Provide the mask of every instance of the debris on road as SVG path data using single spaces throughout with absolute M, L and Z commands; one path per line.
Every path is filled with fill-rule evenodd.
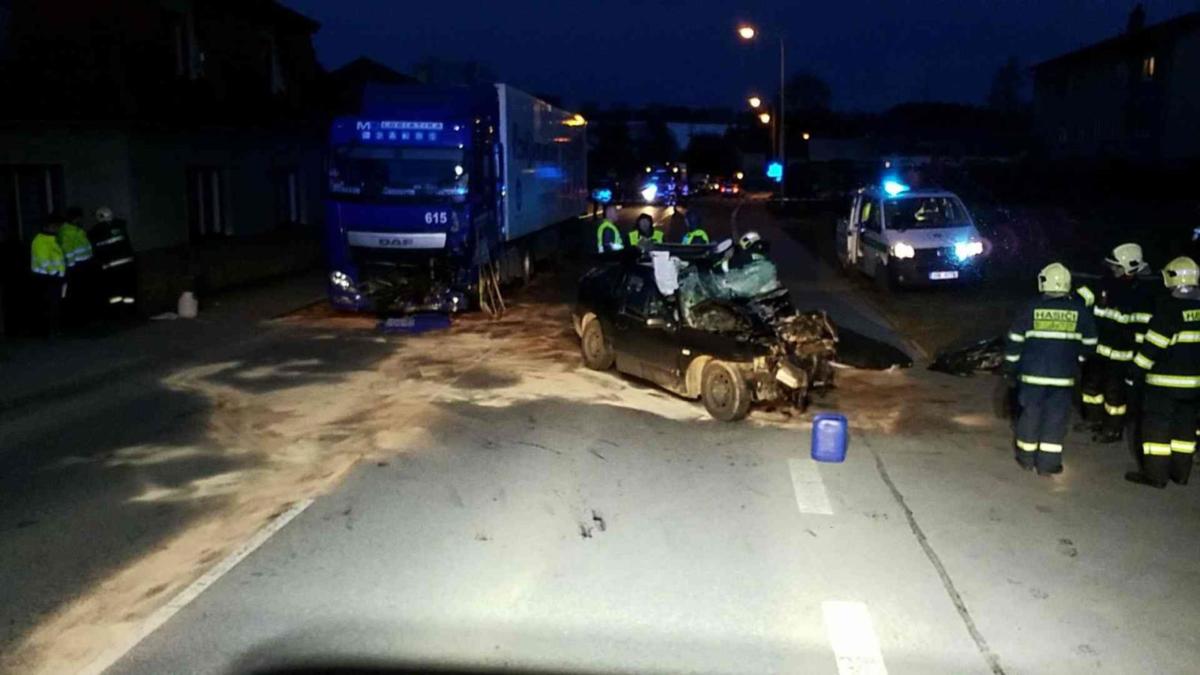
M 952 347 L 938 354 L 934 362 L 929 366 L 929 370 L 965 377 L 970 376 L 978 372 L 994 372 L 1003 364 L 1004 350 L 1004 337 L 995 337 L 975 341 L 968 344 Z
M 893 368 L 910 368 L 913 364 L 912 358 L 902 350 L 890 344 L 842 327 L 838 327 L 837 360 L 839 364 L 867 370 L 887 370 Z

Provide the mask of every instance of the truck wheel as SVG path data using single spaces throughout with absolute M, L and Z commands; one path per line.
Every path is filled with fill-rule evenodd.
M 611 368 L 615 360 L 612 348 L 604 334 L 601 322 L 598 318 L 594 318 L 584 326 L 581 338 L 581 352 L 585 366 L 591 369 L 603 371 Z
M 736 421 L 745 418 L 748 414 L 751 402 L 751 392 L 740 372 L 731 364 L 721 361 L 713 360 L 704 367 L 701 386 L 701 398 L 708 413 L 715 419 L 726 422 Z

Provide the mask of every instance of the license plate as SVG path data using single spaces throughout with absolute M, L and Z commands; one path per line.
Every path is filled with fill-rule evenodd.
M 930 280 L 944 280 L 957 279 L 959 275 L 958 271 L 940 271 L 936 272 L 931 272 L 929 276 Z

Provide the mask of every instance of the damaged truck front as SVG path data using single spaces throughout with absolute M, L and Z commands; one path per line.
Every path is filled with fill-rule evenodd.
M 832 386 L 837 334 L 824 312 L 796 312 L 785 289 L 778 282 L 774 265 L 763 259 L 732 269 L 709 257 L 686 260 L 674 257 L 660 260 L 659 274 L 652 264 L 628 262 L 595 269 L 582 279 L 575 318 L 585 364 L 600 370 L 615 365 L 618 370 L 651 381 L 682 396 L 701 399 L 712 417 L 726 421 L 744 418 L 752 402 L 774 402 L 806 407 L 812 393 Z M 673 279 L 666 295 L 661 290 L 663 265 L 669 262 Z

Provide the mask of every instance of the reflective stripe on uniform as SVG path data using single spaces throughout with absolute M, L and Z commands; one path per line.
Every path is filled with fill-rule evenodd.
M 116 243 L 124 240 L 126 238 L 122 235 L 117 235 L 98 242 L 94 246 L 103 246 Z
M 1145 339 L 1155 345 L 1161 348 L 1166 348 L 1170 346 L 1171 342 L 1170 338 L 1162 335 L 1152 330 L 1148 330 L 1145 334 Z
M 1151 385 L 1171 388 L 1186 389 L 1193 389 L 1200 388 L 1200 377 L 1194 376 L 1182 376 L 1151 373 L 1146 376 L 1146 384 Z
M 1105 403 L 1105 398 L 1103 394 L 1090 395 L 1085 393 L 1081 397 L 1083 403 L 1090 405 L 1101 405 Z
M 1068 378 L 1044 377 L 1040 376 L 1021 374 L 1020 379 L 1021 383 L 1044 386 L 1070 387 L 1074 385 L 1074 378 Z
M 1141 344 L 1145 342 L 1145 333 L 1139 333 L 1141 332 L 1135 334 L 1135 341 L 1137 344 Z
M 1171 453 L 1171 445 L 1167 443 L 1163 443 L 1143 442 L 1142 446 L 1144 455 L 1159 456 L 1169 456 Z
M 1030 330 L 1025 332 L 1025 337 L 1029 338 L 1067 340 L 1082 340 L 1082 335 L 1077 332 L 1052 331 L 1042 330 Z
M 1154 366 L 1154 362 L 1139 352 L 1134 358 L 1134 364 L 1145 370 L 1151 370 Z
M 1128 316 L 1131 323 L 1135 323 L 1148 324 L 1151 320 L 1153 316 L 1151 313 L 1133 313 Z
M 1094 338 L 1083 338 L 1081 341 L 1083 345 L 1088 346 L 1094 346 L 1098 345 L 1098 338 L 1092 337 Z
M 1194 454 L 1196 448 L 1196 444 L 1195 440 L 1188 441 L 1176 440 L 1171 440 L 1170 447 L 1173 452 L 1185 454 Z
M 1010 341 L 1017 342 L 1025 342 L 1025 336 L 1021 334 L 1017 333 L 1009 333 L 1008 337 Z
M 1134 352 L 1131 350 L 1116 350 L 1107 345 L 1100 344 L 1097 348 L 1097 354 L 1110 360 L 1115 361 L 1127 362 L 1134 359 Z
M 1130 316 L 1125 314 L 1124 314 L 1115 308 L 1102 308 L 1098 307 L 1093 311 L 1096 317 L 1108 319 L 1117 323 L 1126 324 L 1130 322 Z
M 102 269 L 108 269 L 130 263 L 134 260 L 132 257 L 126 257 L 109 262 L 102 265 Z M 617 243 L 619 247 L 619 240 Z
M 1200 331 L 1182 331 L 1172 336 L 1171 342 L 1172 344 L 1181 343 L 1200 343 Z
M 1005 361 L 1013 363 L 1019 362 L 1021 358 L 1019 354 L 1012 355 L 1007 355 L 1004 357 Z
M 1040 451 L 1058 454 L 1062 453 L 1064 447 L 1060 444 L 1041 442 L 1039 448 Z
M 1084 299 L 1087 306 L 1092 306 L 1095 301 L 1095 295 L 1088 287 L 1084 286 L 1085 287 L 1079 287 L 1076 291 L 1078 295 Z
M 1016 444 L 1019 449 L 1023 451 L 1030 452 L 1038 450 L 1038 443 L 1034 442 L 1028 442 L 1017 439 Z
M 1124 416 L 1127 412 L 1127 406 L 1123 405 L 1117 406 L 1106 403 L 1104 407 L 1106 413 L 1111 416 Z

